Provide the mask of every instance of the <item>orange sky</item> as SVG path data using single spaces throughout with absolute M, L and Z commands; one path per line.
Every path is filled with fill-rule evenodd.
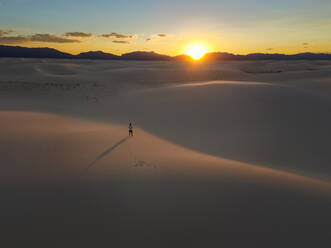
M 0 44 L 34 47 L 51 47 L 66 52 L 75 54 L 93 50 L 100 50 L 111 53 L 118 54 L 134 51 L 153 51 L 164 54 L 177 55 L 185 53 L 187 46 L 194 44 L 202 44 L 210 52 L 228 52 L 238 54 L 244 54 L 260 52 L 267 53 L 282 53 L 291 54 L 305 52 L 331 52 L 331 2 L 327 0 L 280 0 L 276 1 L 266 0 L 235 0 L 231 1 L 219 0 L 210 0 L 200 1 L 194 0 L 168 1 L 150 0 L 132 1 L 96 0 L 92 2 L 85 0 L 61 0 L 52 2 L 39 0 L 2 0 L 0 6 Z M 76 35 L 89 34 L 82 37 Z M 76 36 L 64 35 L 68 33 Z

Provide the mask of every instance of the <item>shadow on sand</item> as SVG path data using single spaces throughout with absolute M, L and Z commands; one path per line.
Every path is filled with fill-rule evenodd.
M 100 160 L 104 157 L 111 153 L 114 150 L 119 146 L 125 142 L 131 137 L 128 136 L 124 138 L 119 141 L 114 145 L 106 150 L 102 153 L 91 163 L 89 165 L 87 169 L 91 168 L 94 165 Z

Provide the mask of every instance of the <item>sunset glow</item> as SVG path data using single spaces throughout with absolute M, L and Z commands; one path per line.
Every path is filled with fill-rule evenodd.
M 204 46 L 200 45 L 192 45 L 187 47 L 187 51 L 186 54 L 190 56 L 195 60 L 198 60 L 202 58 L 208 51 Z
M 277 8 L 273 5 L 273 1 L 257 1 L 249 0 L 227 1 L 223 0 L 213 1 L 154 1 L 148 0 L 132 1 L 99 0 L 91 1 L 83 0 L 84 4 L 78 4 L 78 0 L 56 1 L 28 0 L 0 0 L 0 45 L 32 47 L 47 47 L 56 49 L 62 52 L 77 54 L 90 51 L 101 51 L 118 55 L 138 51 L 154 52 L 171 56 L 186 54 L 191 56 L 196 60 L 202 57 L 205 52 L 224 52 L 236 54 L 265 53 L 282 53 L 286 54 L 307 53 L 330 53 L 331 35 L 330 29 L 331 25 L 331 2 L 327 0 L 281 0 L 277 2 Z M 185 49 L 191 44 L 191 50 Z M 81 18 L 87 16 L 91 18 Z

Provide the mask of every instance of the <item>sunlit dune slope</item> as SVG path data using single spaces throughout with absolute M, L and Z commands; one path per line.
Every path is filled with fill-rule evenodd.
M 227 182 L 236 183 L 252 182 L 273 185 L 277 187 L 322 191 L 327 191 L 331 189 L 330 184 L 324 182 L 293 174 L 211 156 L 190 150 L 171 143 L 150 134 L 140 129 L 136 129 L 134 137 L 129 138 L 125 126 L 106 124 L 63 117 L 56 115 L 28 112 L 2 111 L 0 115 L 3 120 L 0 125 L 2 132 L 0 138 L 3 148 L 1 175 L 2 182 L 19 184 L 30 183 L 60 183 L 93 181 L 106 182 L 110 180 L 120 181 L 125 180 L 182 180 Z

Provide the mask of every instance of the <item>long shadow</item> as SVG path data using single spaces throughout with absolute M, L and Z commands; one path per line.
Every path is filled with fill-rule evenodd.
M 130 137 L 128 136 L 122 139 L 114 145 L 106 150 L 102 153 L 91 163 L 89 165 L 87 169 L 91 168 L 94 165 L 100 160 L 104 157 L 106 156 L 114 150 L 119 146 L 129 139 Z

